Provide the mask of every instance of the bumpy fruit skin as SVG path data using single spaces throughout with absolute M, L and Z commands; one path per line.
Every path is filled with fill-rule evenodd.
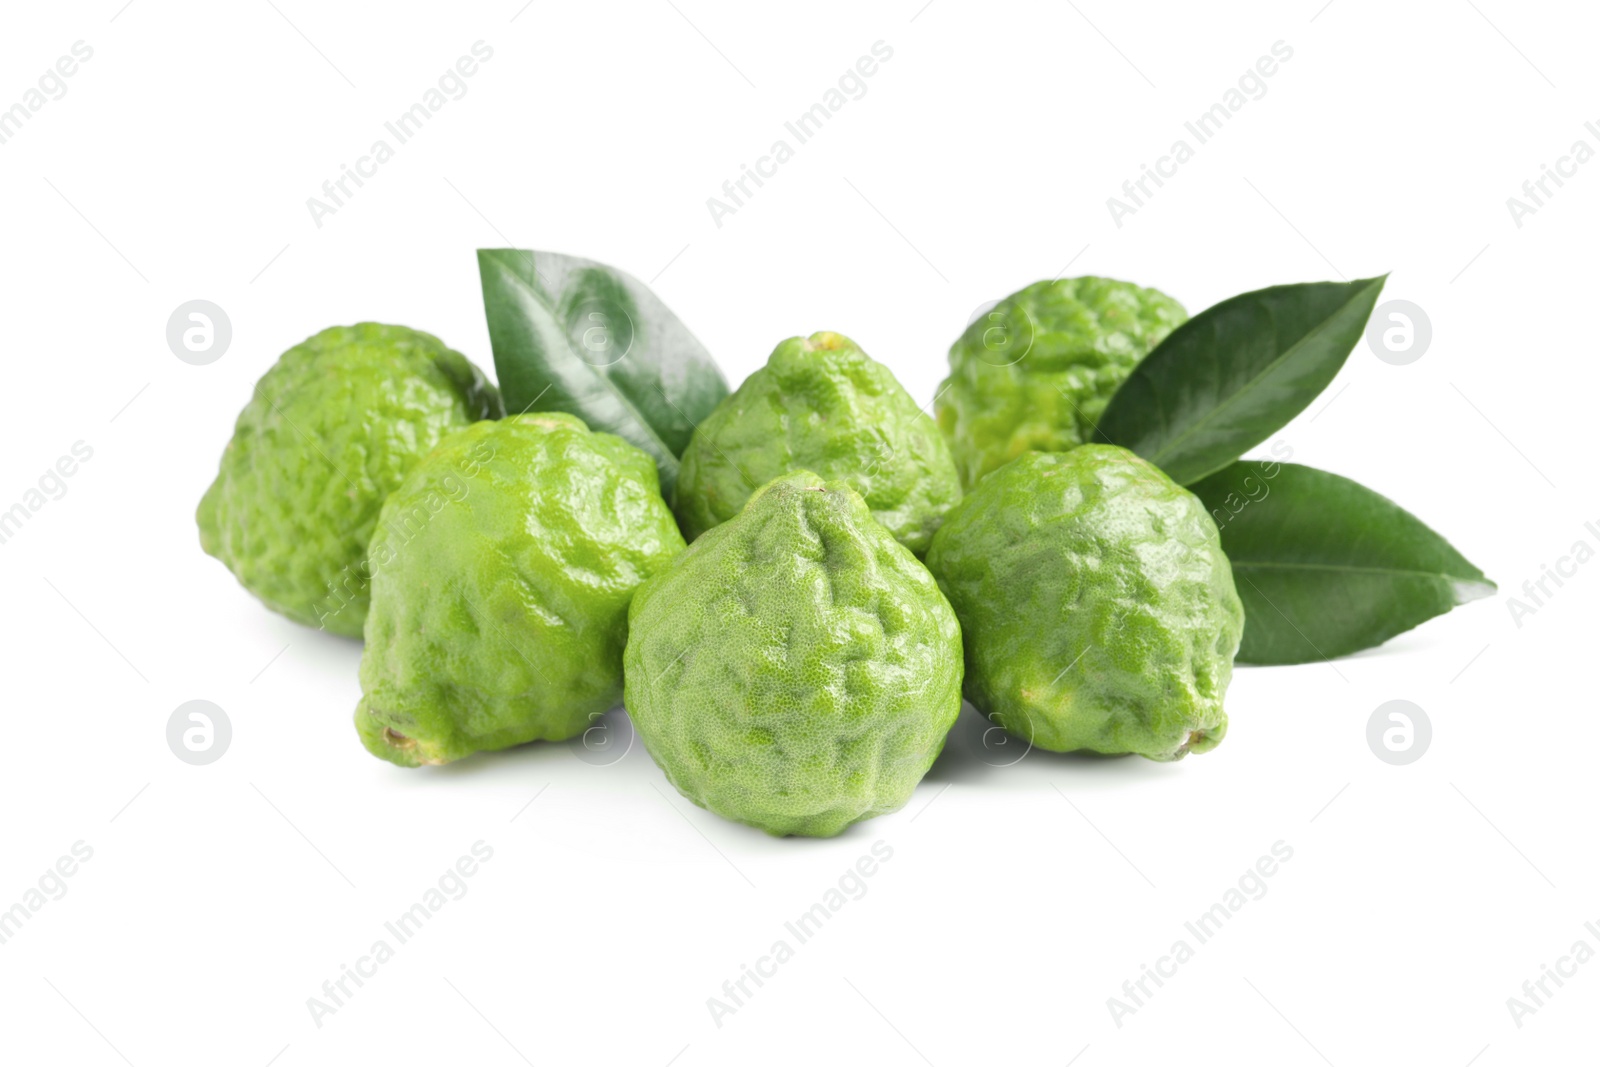
M 1114 446 L 1086 445 L 1066 453 L 1028 453 L 984 478 L 949 517 L 935 539 L 927 561 L 962 623 L 966 644 L 966 695 L 973 705 L 1014 735 L 1046 750 L 1138 754 L 1160 761 L 1215 748 L 1227 731 L 1223 700 L 1243 628 L 1243 612 L 1216 527 L 1199 500 L 1135 454 Z
M 448 432 L 502 414 L 499 393 L 470 361 L 431 335 L 400 326 L 366 323 L 327 329 L 285 352 L 258 382 L 222 458 L 219 473 L 199 504 L 197 518 L 203 550 L 223 562 L 245 587 L 269 607 L 301 623 L 348 636 L 360 636 L 368 607 L 366 546 L 384 500 L 419 459 Z
M 945 514 L 960 497 L 960 483 L 948 448 L 931 417 L 919 409 L 888 368 L 868 357 L 852 340 L 837 333 L 818 332 L 807 338 L 793 337 L 778 344 L 765 366 L 751 375 L 698 426 L 683 457 L 675 494 L 675 511 L 689 540 L 736 516 L 757 487 L 786 472 L 807 468 L 828 480 L 843 480 L 865 499 L 875 518 L 920 558 Z
M 364 694 L 355 714 L 358 731 L 369 752 L 403 766 L 446 763 L 479 751 L 578 735 L 620 698 L 628 605 L 638 585 L 681 553 L 685 544 L 660 493 L 656 466 L 648 455 L 616 436 L 592 432 L 574 415 L 539 412 L 478 424 L 449 436 L 415 468 L 385 504 L 368 550 L 374 573 L 360 674 Z
M 989 472 L 1029 450 L 1066 451 L 1088 442 L 1110 397 L 1141 359 L 1188 317 L 1181 304 L 1161 292 L 1112 279 L 1081 277 L 1035 283 L 1013 294 L 973 322 L 949 350 L 951 373 L 941 387 L 936 404 L 937 423 L 950 443 L 964 486 L 969 488 Z
M 626 707 L 646 748 L 679 792 L 706 809 L 777 835 L 833 836 L 858 821 L 901 808 L 939 753 L 961 705 L 961 636 L 957 620 L 927 570 L 877 522 L 851 486 L 801 470 L 777 478 L 752 497 L 740 515 L 697 539 L 671 568 L 642 585 L 630 610 L 630 635 L 625 657 Z

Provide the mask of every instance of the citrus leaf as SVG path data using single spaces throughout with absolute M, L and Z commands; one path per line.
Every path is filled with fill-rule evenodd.
M 663 493 L 670 495 L 676 479 L 679 459 L 695 427 L 728 392 L 727 383 L 706 349 L 648 287 L 628 274 L 589 260 L 542 251 L 480 248 L 478 256 L 486 313 L 498 380 L 508 415 L 526 411 L 564 411 L 581 417 L 593 430 L 614 433 L 650 454 L 657 462 Z
M 1332 381 L 1362 333 L 1387 276 L 1346 283 L 1327 282 L 1278 286 L 1239 295 L 1213 306 L 1176 329 L 1141 362 L 1111 398 L 1099 422 L 1096 439 L 1129 448 L 1159 466 L 1176 481 L 1186 485 L 1223 468 L 1286 424 Z
M 1295 464 L 1248 460 L 1237 462 L 1189 487 L 1206 505 L 1220 529 L 1223 549 L 1232 563 L 1236 587 L 1247 615 L 1238 661 L 1259 664 L 1290 664 L 1326 660 L 1375 646 L 1461 604 L 1493 594 L 1497 586 L 1426 524 L 1388 499 L 1339 475 Z

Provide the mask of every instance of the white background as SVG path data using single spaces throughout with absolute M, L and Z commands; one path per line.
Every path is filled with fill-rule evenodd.
M 17 902 L 80 839 L 94 855 L 0 952 L 0 1060 L 83 1064 L 598 1063 L 1142 1064 L 1156 1062 L 1494 1065 L 1592 1059 L 1600 963 L 1587 964 L 1518 1028 L 1505 1003 L 1600 921 L 1600 867 L 1593 849 L 1597 563 L 1585 566 L 1518 627 L 1507 602 L 1600 520 L 1593 470 L 1598 160 L 1516 227 L 1505 202 L 1600 120 L 1594 12 L 1577 3 L 1354 0 L 1236 3 L 672 3 L 311 4 L 305 0 L 99 0 L 13 9 L 0 36 L 0 107 L 11 105 L 79 39 L 94 55 L 0 152 L 6 354 L 0 510 L 17 502 L 80 439 L 94 455 L 0 552 L 5 658 L 0 909 Z M 1162 288 L 1193 310 L 1268 283 L 1393 273 L 1385 294 L 1425 308 L 1435 337 L 1421 360 L 1394 367 L 1360 345 L 1327 395 L 1279 435 L 1298 461 L 1352 476 L 1414 510 L 1501 584 L 1501 594 L 1335 664 L 1237 671 L 1223 746 L 1175 765 L 1031 755 L 1009 768 L 982 747 L 970 712 L 907 808 L 828 841 L 773 840 L 697 809 L 673 792 L 639 746 L 610 767 L 585 764 L 570 745 L 537 745 L 434 771 L 403 771 L 366 755 L 351 726 L 360 648 L 268 613 L 199 549 L 192 514 L 252 385 L 282 350 L 325 326 L 371 319 L 423 327 L 490 368 L 473 249 L 508 244 L 588 255 L 648 279 L 738 382 L 786 335 L 845 331 L 931 401 L 949 345 L 978 305 L 1058 272 L 1107 274 Z M 315 226 L 305 204 L 481 38 L 494 59 L 344 207 Z M 1116 227 L 1105 204 L 1280 39 L 1294 57 L 1147 205 Z M 894 57 L 720 229 L 704 204 L 881 39 Z M 494 850 L 467 888 L 319 1028 L 306 1005 L 480 839 Z M 1280 839 L 1294 850 L 1266 887 L 1120 1028 L 1106 1005 Z M 826 927 L 718 1028 L 706 1002 L 756 960 L 878 840 L 894 854 Z M 232 348 L 209 367 L 180 363 L 163 337 L 171 310 L 196 297 L 221 304 L 233 322 Z M 167 750 L 167 717 L 189 699 L 214 700 L 233 721 L 232 747 L 212 766 L 189 767 Z M 1414 700 L 1433 722 L 1432 747 L 1411 766 L 1388 766 L 1367 749 L 1367 718 L 1389 699 Z

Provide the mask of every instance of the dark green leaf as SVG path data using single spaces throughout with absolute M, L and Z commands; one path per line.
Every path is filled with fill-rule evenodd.
M 1325 660 L 1374 646 L 1460 604 L 1493 594 L 1496 586 L 1437 533 L 1390 500 L 1344 477 L 1301 465 L 1243 460 L 1191 486 L 1217 521 L 1247 618 L 1238 661 L 1261 664 L 1287 664 Z
M 1361 336 L 1385 277 L 1343 283 L 1316 283 L 1279 286 L 1243 294 L 1218 303 L 1176 329 L 1141 362 L 1113 396 L 1099 422 L 1097 439 L 1128 448 L 1157 464 L 1176 481 L 1186 485 L 1223 468 L 1286 424 L 1330 383 Z
M 664 493 L 670 496 L 681 455 L 695 427 L 728 392 L 726 381 L 705 348 L 646 286 L 628 274 L 589 260 L 541 251 L 482 249 L 478 253 L 484 299 L 498 380 L 507 412 L 562 411 L 580 416 L 592 429 L 617 434 L 650 454 L 657 462 Z

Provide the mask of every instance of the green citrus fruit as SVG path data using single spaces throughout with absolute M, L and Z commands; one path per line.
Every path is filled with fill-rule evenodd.
M 1243 628 L 1243 612 L 1215 524 L 1199 500 L 1150 463 L 1115 446 L 1088 445 L 1063 453 L 1028 453 L 985 477 L 950 515 L 933 542 L 927 561 L 961 621 L 965 640 L 967 699 L 1007 731 L 1046 750 L 1137 754 L 1164 761 L 1215 748 L 1227 729 L 1223 700 Z
M 971 323 L 949 351 L 951 374 L 936 397 L 938 425 L 948 439 L 965 487 L 1027 450 L 1066 451 L 1091 440 L 1095 425 L 1114 391 L 1151 349 L 1188 318 L 1182 305 L 1159 291 L 1097 276 L 1038 282 L 1011 295 Z
M 757 492 L 738 516 L 698 538 L 671 568 L 642 585 L 630 610 L 630 635 L 625 657 L 626 705 L 639 736 L 674 786 L 695 804 L 776 835 L 833 836 L 855 822 L 901 808 L 940 751 L 961 706 L 961 637 L 957 621 L 928 571 L 882 527 L 850 485 L 802 470 L 781 476 Z
M 196 511 L 203 549 L 229 567 L 241 584 L 271 608 L 299 622 L 349 636 L 360 636 L 368 606 L 366 546 L 384 500 L 416 463 L 449 431 L 502 414 L 498 392 L 472 363 L 433 336 L 401 326 L 367 323 L 327 329 L 285 352 L 257 384 L 222 458 L 219 473 Z
M 680 524 L 690 540 L 737 515 L 755 488 L 788 471 L 807 468 L 828 480 L 842 480 L 863 497 L 877 520 L 918 556 L 924 553 L 945 513 L 960 497 L 960 485 L 949 450 L 930 416 L 918 408 L 887 367 L 869 358 L 852 340 L 837 333 L 821 332 L 780 342 L 764 367 L 751 375 L 698 426 L 682 459 L 674 503 Z
M 680 554 L 685 544 L 660 493 L 656 466 L 648 455 L 616 436 L 592 432 L 574 415 L 538 412 L 475 425 L 446 437 L 386 501 L 368 549 L 374 577 L 360 675 L 364 694 L 356 711 L 357 730 L 370 752 L 403 766 L 446 763 L 479 751 L 577 735 L 620 699 L 628 604 L 640 583 Z

